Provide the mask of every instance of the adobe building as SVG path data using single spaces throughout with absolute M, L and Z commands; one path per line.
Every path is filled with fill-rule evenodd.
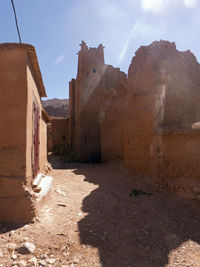
M 119 68 L 115 68 L 107 64 L 105 74 L 105 87 L 102 104 L 102 109 L 101 132 L 101 154 L 103 162 L 116 161 L 124 161 L 124 154 L 125 132 L 125 101 L 127 89 L 127 77 L 125 73 L 121 72 Z
M 75 152 L 78 159 L 82 161 L 90 161 L 98 155 L 104 161 L 124 161 L 125 166 L 138 172 L 156 178 L 161 184 L 177 188 L 196 197 L 200 191 L 199 184 L 200 172 L 198 168 L 200 160 L 200 66 L 191 51 L 181 52 L 177 50 L 175 44 L 167 41 L 157 41 L 148 46 L 142 46 L 136 53 L 129 68 L 128 79 L 124 73 L 117 69 L 105 64 L 102 44 L 97 48 L 88 48 L 83 41 L 79 55 L 77 80 L 72 79 L 69 85 L 69 93 L 70 97 L 69 104 L 69 145 Z
M 189 51 L 181 52 L 176 49 L 175 43 L 171 43 L 166 41 L 154 42 L 148 46 L 142 46 L 137 52 L 130 65 L 128 75 L 128 82 L 126 104 L 126 123 L 125 162 L 126 166 L 139 172 L 159 178 L 162 183 L 174 183 L 176 187 L 181 187 L 192 194 L 196 191 L 200 192 L 199 183 L 200 172 L 199 168 L 200 160 L 200 134 L 199 130 L 200 112 L 200 67 L 194 55 Z
M 46 95 L 39 66 L 35 49 L 32 45 L 15 43 L 0 44 L 0 97 L 1 101 L 0 110 L 0 222 L 30 222 L 34 217 L 43 197 L 50 189 L 52 178 L 48 177 L 38 176 L 39 173 L 44 173 L 48 167 L 47 156 L 47 128 L 48 116 L 42 108 L 41 101 L 41 97 L 45 97 Z
M 47 126 L 47 152 L 53 152 L 53 146 L 52 131 L 52 127 L 51 123 L 48 123 Z
M 54 152 L 58 154 L 62 153 L 68 146 L 68 141 L 69 123 L 69 119 L 64 118 L 60 117 L 52 117 L 54 116 L 50 117 L 50 122 L 48 125 L 48 140 L 49 152 Z
M 69 125 L 68 138 L 68 142 L 70 150 L 72 150 L 74 149 L 75 135 L 75 104 L 76 86 L 76 81 L 77 80 L 73 79 L 69 82 Z
M 69 147 L 74 153 L 77 159 L 81 161 L 92 162 L 98 162 L 102 159 L 107 161 L 113 158 L 123 158 L 124 151 L 122 143 L 124 144 L 124 122 L 123 118 L 124 114 L 124 103 L 122 99 L 125 99 L 126 75 L 117 68 L 117 69 L 104 63 L 104 56 L 103 47 L 101 44 L 96 48 L 88 48 L 86 44 L 82 40 L 81 48 L 78 59 L 78 71 L 76 80 L 73 78 L 69 84 Z M 113 125 L 108 124 L 117 114 L 119 117 L 119 121 L 116 120 Z M 113 105 L 114 110 L 109 109 L 109 105 Z M 110 142 L 109 137 L 114 135 L 112 141 Z M 113 156 L 116 152 L 117 156 Z
M 101 151 L 100 147 L 101 143 L 100 134 L 100 109 L 102 101 L 102 96 L 104 88 L 104 84 L 102 79 L 105 69 L 103 47 L 101 44 L 98 48 L 88 48 L 86 44 L 82 42 L 80 51 L 78 57 L 78 71 L 76 80 L 75 99 L 75 145 L 74 149 L 75 149 L 76 158 L 82 161 L 96 161 L 100 160 L 101 156 Z

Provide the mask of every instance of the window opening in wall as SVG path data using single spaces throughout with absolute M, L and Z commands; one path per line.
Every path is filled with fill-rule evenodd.
M 96 69 L 94 67 L 93 72 L 94 73 L 96 73 Z
M 105 110 L 105 118 L 107 118 L 108 112 L 109 111 Z

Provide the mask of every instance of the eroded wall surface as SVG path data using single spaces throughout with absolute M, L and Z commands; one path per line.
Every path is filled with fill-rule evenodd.
M 153 42 L 150 46 L 140 48 L 133 59 L 129 69 L 128 80 L 128 86 L 126 102 L 126 123 L 125 162 L 127 166 L 143 173 L 164 179 L 175 178 L 186 181 L 194 179 L 198 179 L 200 173 L 198 169 L 199 161 L 199 132 L 192 129 L 192 125 L 200 120 L 200 108 L 199 104 L 200 98 L 200 66 L 191 51 L 179 52 L 176 48 L 175 44 L 165 41 Z
M 75 130 L 75 116 L 76 112 L 75 108 L 75 104 L 76 98 L 75 100 L 76 92 L 76 81 L 77 80 L 73 79 L 69 82 L 69 130 L 68 141 L 70 149 L 73 150 L 74 148 Z
M 76 109 L 75 118 L 75 150 L 76 156 L 79 160 L 84 161 L 98 161 L 101 157 L 101 145 L 100 124 L 101 116 L 100 112 L 102 101 L 102 96 L 104 88 L 104 79 L 103 79 L 105 68 L 103 50 L 103 46 L 101 45 L 97 48 L 88 48 L 84 42 L 82 42 L 81 49 L 79 53 L 78 66 L 78 71 L 76 80 L 75 99 L 75 111 Z
M 105 86 L 102 104 L 101 135 L 101 149 L 102 161 L 108 162 L 109 161 L 124 161 L 124 153 L 125 131 L 125 101 L 127 85 L 127 78 L 126 74 L 120 71 L 120 69 L 113 68 L 112 66 L 106 65 L 105 80 Z
M 152 56 L 146 47 L 141 47 L 137 52 L 130 65 L 128 75 L 128 81 L 126 103 L 126 126 L 125 149 L 125 164 L 128 168 L 132 168 L 140 172 L 155 175 L 156 173 L 156 160 L 154 146 L 155 138 L 154 134 L 155 124 L 155 89 L 157 85 L 158 75 L 157 76 L 158 67 L 151 59 Z
M 78 71 L 76 80 L 72 80 L 69 85 L 70 98 L 69 101 L 69 139 L 76 154 L 76 158 L 82 161 L 96 162 L 102 159 L 107 161 L 111 160 L 122 160 L 124 153 L 124 125 L 125 89 L 127 82 L 127 76 L 117 68 L 105 64 L 104 59 L 103 46 L 99 44 L 98 48 L 88 48 L 86 44 L 82 42 L 78 60 Z

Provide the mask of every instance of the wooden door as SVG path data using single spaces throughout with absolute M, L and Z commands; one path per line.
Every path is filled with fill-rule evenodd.
M 40 116 L 39 113 L 39 109 L 35 102 L 34 101 L 33 108 L 33 162 L 32 166 L 33 170 L 33 178 L 35 178 L 36 177 L 38 173 L 39 161 L 39 120 Z

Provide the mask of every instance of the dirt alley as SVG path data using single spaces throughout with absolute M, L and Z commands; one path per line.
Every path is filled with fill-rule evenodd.
M 128 266 L 132 267 L 183 266 L 200 266 L 200 214 L 199 203 L 176 196 L 172 193 L 163 191 L 149 182 L 149 178 L 128 172 L 121 165 L 103 164 L 83 164 L 77 163 L 71 164 L 63 163 L 58 157 L 51 158 L 53 169 L 50 173 L 54 178 L 52 191 L 50 199 L 42 209 L 33 224 L 25 225 L 0 225 L 0 247 L 4 253 L 0 260 L 0 266 L 20 266 L 20 261 L 24 260 L 28 266 L 102 266 L 115 267 Z M 7 244 L 14 243 L 18 245 L 22 242 L 27 240 L 35 244 L 36 248 L 34 255 L 21 255 L 16 252 L 17 258 L 12 259 L 13 251 L 6 249 Z M 128 195 L 134 187 L 153 194 L 151 195 L 143 195 L 133 198 Z M 47 262 L 49 258 L 53 258 L 55 262 L 51 264 Z M 34 256 L 37 263 L 29 263 Z

